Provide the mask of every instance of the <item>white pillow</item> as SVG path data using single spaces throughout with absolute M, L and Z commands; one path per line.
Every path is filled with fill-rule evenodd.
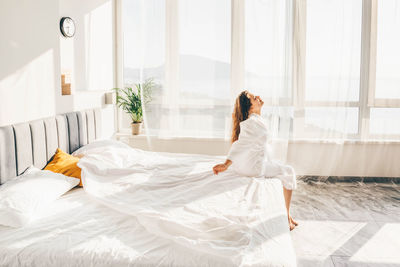
M 105 147 L 120 148 L 124 148 L 133 149 L 133 148 L 123 142 L 111 139 L 107 139 L 105 140 L 97 140 L 81 147 L 77 150 L 72 153 L 72 157 L 73 156 L 81 158 L 86 155 L 99 152 L 99 151 L 102 152 Z
M 0 186 L 0 224 L 13 227 L 21 227 L 29 223 L 36 212 L 46 207 L 62 195 L 74 187 L 79 184 L 79 179 L 71 177 L 45 170 L 41 170 L 32 166 L 25 171 L 22 175 Z

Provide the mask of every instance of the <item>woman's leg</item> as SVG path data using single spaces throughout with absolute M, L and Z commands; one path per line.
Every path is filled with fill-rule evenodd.
M 290 207 L 292 192 L 292 190 L 296 189 L 296 175 L 294 170 L 291 166 L 287 165 L 283 165 L 279 163 L 275 162 L 266 162 L 264 169 L 264 175 L 267 177 L 274 177 L 280 179 L 283 185 L 283 190 L 288 217 L 288 219 L 290 230 L 292 230 L 299 224 L 290 216 Z
M 292 230 L 299 224 L 291 217 L 290 212 L 290 206 L 292 194 L 292 190 L 287 189 L 284 187 L 283 186 L 283 190 L 285 202 L 286 207 L 288 216 L 288 219 L 290 230 Z

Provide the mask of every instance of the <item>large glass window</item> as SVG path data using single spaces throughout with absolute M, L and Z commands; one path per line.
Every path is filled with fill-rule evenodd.
M 400 99 L 400 1 L 396 0 L 378 0 L 377 21 L 377 45 L 376 68 L 376 82 L 375 97 L 385 99 Z
M 363 5 L 363 0 L 311 0 L 296 2 L 292 0 L 249 0 L 243 1 L 217 0 L 122 0 L 122 22 L 124 57 L 123 78 L 126 86 L 153 78 L 157 85 L 153 94 L 153 101 L 146 106 L 147 128 L 154 135 L 226 138 L 230 136 L 232 104 L 239 90 L 247 89 L 266 100 L 263 113 L 276 137 L 311 138 L 391 138 L 400 134 L 400 130 L 396 127 L 400 104 L 400 5 L 398 0 L 378 0 L 376 5 Z M 123 125 L 129 127 L 129 117 L 122 116 Z M 376 69 L 376 73 L 368 73 L 367 66 L 371 70 Z
M 335 137 L 342 135 L 343 133 L 354 134 L 358 134 L 358 108 L 334 107 L 309 107 L 305 109 L 305 127 L 307 132 L 328 133 L 322 134 L 326 137 L 330 136 Z
M 249 0 L 245 2 L 245 53 L 245 87 L 254 93 L 268 100 L 268 98 L 291 98 L 292 94 L 291 77 L 291 70 L 292 55 L 291 50 L 292 42 L 292 13 L 287 11 L 291 9 L 291 1 L 279 0 Z
M 196 0 L 185 0 L 179 2 L 179 73 L 181 97 L 185 99 L 189 98 L 199 101 L 199 98 L 208 100 L 207 103 L 213 103 L 216 99 L 228 100 L 230 93 L 230 56 L 231 37 L 230 0 L 204 0 L 200 1 Z
M 376 55 L 376 78 L 374 94 L 371 98 L 374 105 L 370 112 L 370 119 L 369 130 L 372 136 L 377 137 L 385 137 L 392 138 L 400 135 L 400 129 L 399 125 L 400 119 L 400 69 L 400 34 L 399 30 L 400 26 L 400 2 L 395 0 L 378 0 L 376 9 L 377 18 Z
M 164 80 L 165 58 L 165 0 L 148 0 L 144 1 L 136 0 L 122 1 L 123 31 L 124 63 L 124 85 L 131 85 L 145 79 L 152 77 L 159 81 Z
M 270 134 L 277 138 L 282 138 L 286 139 L 290 135 L 293 116 L 293 110 L 292 69 L 293 13 L 293 6 L 291 0 L 247 0 L 244 6 L 244 80 L 245 88 L 254 94 L 261 96 L 265 103 L 262 113 L 268 124 Z
M 376 135 L 400 135 L 400 108 L 372 108 L 370 118 L 370 130 L 371 134 Z
M 177 48 L 179 52 L 179 96 L 180 102 L 179 106 L 180 128 L 179 135 L 192 136 L 224 137 L 225 129 L 229 127 L 226 122 L 230 117 L 230 111 L 229 102 L 230 98 L 231 42 L 231 0 L 201 0 L 185 0 L 179 2 L 179 19 L 178 26 L 179 44 Z
M 305 102 L 306 109 L 304 115 L 304 131 L 310 133 L 307 135 L 319 138 L 328 137 L 341 137 L 358 133 L 358 108 L 348 108 L 349 104 L 359 105 L 361 41 L 362 0 L 307 0 L 306 19 L 306 30 L 305 39 L 306 43 L 305 62 Z
M 165 79 L 165 54 L 165 45 L 166 11 L 165 0 L 148 0 L 144 1 L 138 0 L 127 0 L 122 2 L 122 18 L 123 40 L 123 72 L 124 86 L 132 87 L 141 82 L 151 78 L 159 85 L 153 95 L 152 105 L 148 107 L 146 114 L 151 122 L 147 128 L 160 128 L 160 119 L 156 117 L 162 112 L 160 95 L 165 93 L 164 81 Z M 120 112 L 120 125 L 124 128 L 130 127 L 130 118 L 124 112 Z
M 128 86 L 152 78 L 157 84 L 152 100 L 146 107 L 146 128 L 151 134 L 173 136 L 224 137 L 229 124 L 230 112 L 230 88 L 231 0 L 205 0 L 201 1 L 195 0 L 170 1 L 162 0 L 125 0 L 122 5 L 123 21 L 124 53 L 124 85 Z M 127 121 L 123 125 L 129 125 Z
M 362 5 L 362 0 L 307 0 L 306 39 L 306 88 L 305 93 L 306 101 L 358 101 L 359 97 L 360 73 L 361 37 Z

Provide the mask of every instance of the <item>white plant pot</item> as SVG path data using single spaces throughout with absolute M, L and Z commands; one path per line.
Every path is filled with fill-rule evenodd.
M 141 133 L 141 129 L 142 123 L 131 123 L 132 135 L 139 135 Z

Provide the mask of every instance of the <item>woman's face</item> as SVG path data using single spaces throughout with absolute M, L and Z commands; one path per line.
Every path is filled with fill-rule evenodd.
M 250 93 L 247 94 L 247 95 L 251 102 L 251 107 L 254 111 L 258 111 L 261 110 L 261 106 L 262 107 L 264 103 L 262 99 L 258 96 L 256 96 Z

